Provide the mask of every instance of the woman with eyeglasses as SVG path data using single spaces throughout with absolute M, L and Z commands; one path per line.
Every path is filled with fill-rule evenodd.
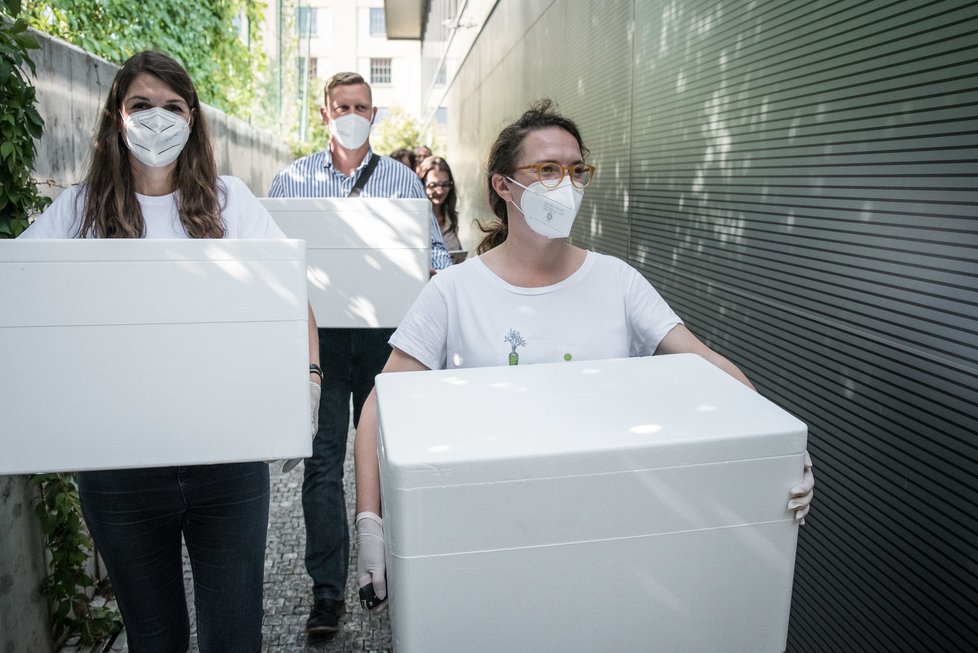
M 553 111 L 549 99 L 538 103 L 500 133 L 490 151 L 487 174 L 489 204 L 497 219 L 482 229 L 487 234 L 478 249 L 479 256 L 440 272 L 425 288 L 390 340 L 393 350 L 384 372 L 557 362 L 563 360 L 588 360 L 695 352 L 750 388 L 754 387 L 738 367 L 695 337 L 647 280 L 622 260 L 578 248 L 566 240 L 596 169 L 585 161 L 588 154 L 575 123 Z M 372 392 L 364 406 L 355 441 L 358 560 L 358 583 L 368 607 L 380 605 L 387 593 L 376 440 L 377 435 L 376 398 Z M 807 456 L 803 483 L 791 489 L 787 506 L 802 524 L 809 509 L 815 483 Z
M 458 235 L 457 195 L 454 185 L 454 181 L 450 167 L 444 158 L 436 156 L 429 156 L 420 163 L 418 170 L 418 174 L 424 185 L 426 193 L 431 203 L 447 249 L 451 252 L 460 252 L 462 248 Z

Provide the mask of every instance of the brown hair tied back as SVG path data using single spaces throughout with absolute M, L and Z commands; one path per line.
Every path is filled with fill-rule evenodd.
M 479 223 L 478 227 L 486 235 L 475 251 L 480 255 L 504 242 L 508 234 L 508 215 L 505 200 L 498 195 L 492 186 L 492 177 L 497 174 L 509 177 L 513 175 L 522 155 L 522 143 L 529 132 L 541 129 L 555 127 L 565 130 L 575 138 L 582 152 L 582 158 L 586 158 L 588 153 L 576 124 L 558 113 L 550 99 L 544 98 L 536 102 L 518 119 L 503 129 L 491 147 L 487 164 L 486 179 L 489 205 L 497 219 L 484 223 Z

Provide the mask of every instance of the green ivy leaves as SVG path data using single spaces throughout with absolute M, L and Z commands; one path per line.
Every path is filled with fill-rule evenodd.
M 51 200 L 38 195 L 31 173 L 36 152 L 34 139 L 40 138 L 43 132 L 43 120 L 35 108 L 35 90 L 26 77 L 25 69 L 35 74 L 35 66 L 28 52 L 39 47 L 36 39 L 27 32 L 27 21 L 15 18 L 21 7 L 21 0 L 4 0 L 0 21 L 0 238 L 14 238 L 28 226 L 28 215 L 44 208 Z M 92 546 L 82 523 L 77 489 L 71 475 L 45 474 L 32 477 L 32 482 L 40 489 L 40 501 L 36 508 L 51 556 L 51 570 L 40 590 L 56 605 L 53 619 L 56 637 L 63 632 L 77 632 L 85 643 L 92 643 L 121 629 L 121 619 L 115 611 L 105 607 L 93 606 L 86 592 L 96 582 L 84 571 Z
M 259 0 L 215 0 L 196 2 L 181 0 L 163 0 L 153 3 L 139 3 L 128 0 L 56 0 L 45 2 L 26 0 L 24 10 L 32 27 L 67 41 L 89 52 L 119 65 L 138 51 L 154 49 L 172 56 L 184 65 L 193 80 L 202 101 L 239 118 L 247 119 L 254 97 L 257 75 L 266 63 L 260 43 L 260 29 L 265 3 Z M 239 25 L 244 25 L 244 35 L 239 36 Z
M 120 631 L 122 627 L 121 619 L 116 611 L 104 606 L 94 605 L 86 590 L 95 586 L 96 582 L 84 569 L 93 549 L 90 539 L 82 523 L 78 489 L 72 474 L 37 474 L 30 481 L 39 488 L 40 500 L 36 509 L 51 557 L 51 571 L 41 587 L 41 592 L 51 600 L 56 607 L 53 616 L 54 634 L 56 638 L 64 634 L 78 634 L 82 642 L 88 644 L 99 642 Z
M 34 74 L 35 66 L 28 52 L 39 47 L 37 41 L 27 30 L 27 21 L 11 18 L 20 7 L 20 0 L 4 0 L 3 8 L 11 14 L 0 13 L 0 238 L 14 238 L 28 227 L 28 216 L 43 209 L 50 203 L 50 199 L 40 196 L 35 183 L 31 177 L 36 151 L 35 140 L 43 134 L 43 120 L 35 108 L 36 101 L 35 90 L 27 77 L 26 70 Z

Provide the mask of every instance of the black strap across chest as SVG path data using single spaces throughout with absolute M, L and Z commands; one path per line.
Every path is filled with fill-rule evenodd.
M 348 197 L 359 197 L 365 185 L 376 167 L 379 157 L 379 156 L 372 154 L 371 155 L 370 159 L 358 178 L 348 195 Z

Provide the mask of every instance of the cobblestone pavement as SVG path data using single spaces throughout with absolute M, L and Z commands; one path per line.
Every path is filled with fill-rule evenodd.
M 306 573 L 303 560 L 305 537 L 301 501 L 302 465 L 287 474 L 281 474 L 281 465 L 273 465 L 268 545 L 266 553 L 264 638 L 263 651 L 268 653 L 313 652 L 334 653 L 352 651 L 364 653 L 387 653 L 391 650 L 390 633 L 386 612 L 376 616 L 360 608 L 355 583 L 356 558 L 355 533 L 352 524 L 355 497 L 352 453 L 353 449 L 353 434 L 351 429 L 345 466 L 345 488 L 351 527 L 351 550 L 350 571 L 347 586 L 347 611 L 341 631 L 330 640 L 307 641 L 304 626 L 312 603 L 311 582 Z
M 312 604 L 311 581 L 306 573 L 303 560 L 305 537 L 301 500 L 302 464 L 287 474 L 281 474 L 281 463 L 271 464 L 271 491 L 264 594 L 263 653 L 285 653 L 298 652 L 335 653 L 355 651 L 359 653 L 389 653 L 391 649 L 390 631 L 386 614 L 374 615 L 360 608 L 355 584 L 356 552 L 352 518 L 354 510 L 353 434 L 350 430 L 344 480 L 351 524 L 351 551 L 350 570 L 347 587 L 347 611 L 341 631 L 329 639 L 308 640 L 303 630 Z M 185 583 L 189 605 L 193 606 L 193 592 L 189 567 L 185 556 Z M 197 653 L 195 628 L 191 653 Z

